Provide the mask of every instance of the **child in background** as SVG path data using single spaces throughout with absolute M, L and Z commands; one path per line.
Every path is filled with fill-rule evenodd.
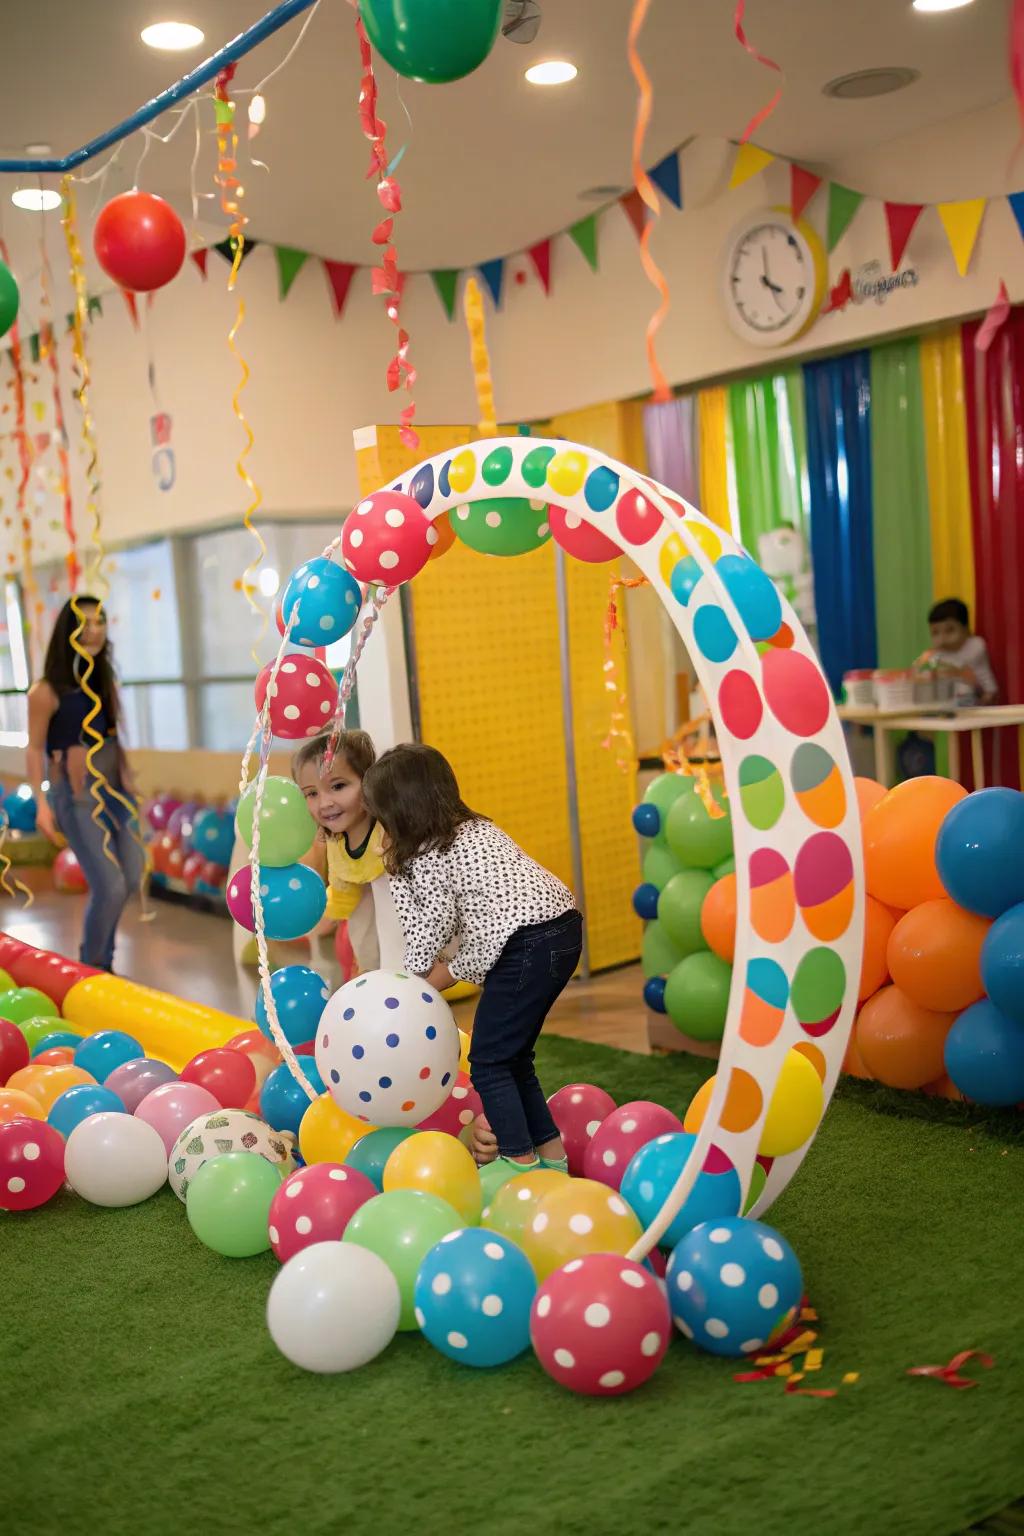
M 488 820 L 469 809 L 461 799 L 453 769 L 439 751 L 424 745 L 403 745 L 385 753 L 367 773 L 362 787 L 365 803 L 384 831 L 384 861 L 406 943 L 405 968 L 443 992 L 457 978 L 482 986 L 472 1034 L 470 1070 L 501 1159 L 513 1173 L 541 1166 L 567 1172 L 565 1152 L 534 1068 L 534 1048 L 549 1011 L 575 972 L 582 951 L 582 920 L 571 891 Z M 455 948 L 449 959 L 442 958 L 454 940 Z
M 928 620 L 932 645 L 918 660 L 916 666 L 930 666 L 941 672 L 957 674 L 956 700 L 958 704 L 966 705 L 978 703 L 985 705 L 994 703 L 998 694 L 998 687 L 989 658 L 986 643 L 982 637 L 971 633 L 968 607 L 960 599 L 952 598 L 937 602 L 929 612 Z

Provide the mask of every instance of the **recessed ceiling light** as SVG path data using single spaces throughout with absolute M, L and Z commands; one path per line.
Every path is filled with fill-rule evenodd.
M 962 8 L 973 2 L 973 0 L 913 0 L 913 9 L 919 12 L 928 13 L 938 13 Z
M 41 142 L 30 143 L 25 145 L 25 153 L 32 156 L 46 156 L 52 153 L 52 144 Z
M 201 29 L 191 24 L 173 21 L 166 21 L 153 24 L 144 28 L 140 34 L 141 40 L 148 46 L 156 50 L 177 52 L 191 49 L 200 45 L 204 40 L 204 34 Z
M 919 78 L 919 71 L 906 67 L 888 67 L 862 70 L 838 77 L 826 83 L 821 89 L 824 95 L 843 100 L 857 100 L 885 95 L 907 87 Z
M 41 188 L 26 188 L 18 189 L 11 194 L 11 202 L 19 208 L 30 211 L 39 212 L 51 211 L 61 206 L 61 196 L 56 190 Z
M 525 77 L 528 82 L 535 85 L 556 85 L 570 82 L 578 75 L 577 66 L 565 60 L 549 60 L 532 66 L 525 71 Z

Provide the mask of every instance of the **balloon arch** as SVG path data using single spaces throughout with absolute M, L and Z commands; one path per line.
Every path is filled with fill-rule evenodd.
M 775 586 L 735 540 L 674 493 L 592 448 L 563 441 L 518 437 L 491 438 L 424 460 L 392 485 L 360 501 L 332 546 L 358 581 L 394 586 L 421 569 L 438 537 L 434 521 L 450 511 L 463 518 L 474 501 L 487 500 L 489 517 L 501 517 L 501 500 L 545 506 L 559 544 L 571 556 L 594 562 L 628 554 L 658 593 L 692 659 L 716 726 L 734 833 L 738 914 L 733 975 L 719 1064 L 710 1100 L 687 1165 L 631 1256 L 642 1257 L 656 1244 L 686 1199 L 701 1168 L 729 1159 L 747 1195 L 773 1090 L 791 1052 L 807 1056 L 823 1081 L 823 1113 L 840 1071 L 855 1013 L 863 940 L 864 884 L 860 819 L 843 733 L 825 677 L 801 624 Z M 796 1150 L 775 1158 L 752 1214 L 763 1213 L 795 1174 L 813 1138 L 813 1131 Z M 261 915 L 258 839 L 252 852 L 252 892 L 265 1000 L 275 1025 Z M 283 1036 L 278 1042 L 294 1072 L 305 1078 Z M 286 634 L 270 679 L 285 655 Z

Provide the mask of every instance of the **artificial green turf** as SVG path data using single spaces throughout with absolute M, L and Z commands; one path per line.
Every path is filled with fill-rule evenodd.
M 575 1398 L 549 1381 L 531 1355 L 490 1374 L 450 1363 L 418 1336 L 402 1335 L 377 1362 L 346 1378 L 302 1374 L 278 1356 L 265 1330 L 264 1307 L 276 1260 L 226 1261 L 201 1247 L 169 1190 L 134 1210 L 108 1212 L 63 1194 L 46 1209 L 0 1223 L 4 1303 L 0 1347 L 5 1425 L 0 1461 L 5 1528 L 15 1532 L 177 1533 L 186 1525 L 230 1533 L 446 1536 L 563 1536 L 671 1532 L 686 1536 L 928 1536 L 959 1531 L 1024 1495 L 1024 1380 L 1020 1334 L 1024 1157 L 1013 1118 L 847 1085 L 832 1108 L 808 1160 L 768 1218 L 794 1243 L 820 1323 L 825 1365 L 815 1385 L 837 1385 L 844 1370 L 861 1374 L 832 1401 L 785 1396 L 780 1381 L 736 1385 L 733 1362 L 697 1353 L 679 1337 L 652 1382 L 630 1397 L 603 1401 Z M 600 1082 L 619 1099 L 653 1098 L 681 1110 L 707 1069 L 687 1058 L 653 1059 L 551 1038 L 541 1048 L 544 1083 Z M 943 1362 L 969 1346 L 997 1357 L 977 1388 L 962 1391 L 904 1375 L 908 1366 Z

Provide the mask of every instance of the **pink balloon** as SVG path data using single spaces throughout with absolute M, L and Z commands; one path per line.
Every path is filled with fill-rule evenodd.
M 548 1104 L 566 1150 L 570 1176 L 582 1176 L 586 1148 L 601 1124 L 616 1108 L 615 1100 L 606 1092 L 593 1084 L 575 1083 L 561 1088 L 549 1098 Z
M 282 1264 L 308 1245 L 327 1241 L 340 1241 L 349 1221 L 359 1208 L 378 1194 L 377 1188 L 367 1176 L 358 1170 L 337 1163 L 319 1163 L 298 1170 L 287 1178 L 275 1193 L 269 1209 L 268 1230 L 273 1250 Z
M 251 889 L 251 869 L 249 865 L 244 865 L 232 875 L 226 890 L 226 902 L 230 915 L 240 926 L 250 932 L 255 932 L 255 919 L 253 911 Z
M 460 1072 L 449 1097 L 435 1112 L 415 1127 L 420 1131 L 441 1131 L 457 1137 L 482 1111 L 482 1102 L 472 1085 L 468 1074 Z
M 198 1084 L 177 1081 L 167 1083 L 154 1089 L 142 1099 L 135 1111 L 136 1116 L 152 1126 L 162 1138 L 168 1155 L 181 1131 L 198 1116 L 218 1111 L 222 1107 L 213 1094 Z
M 105 1084 L 120 1097 L 128 1113 L 133 1114 L 144 1099 L 157 1088 L 178 1080 L 178 1074 L 164 1062 L 143 1057 L 125 1062 L 111 1073 Z
M 584 1155 L 584 1176 L 618 1190 L 627 1167 L 634 1154 L 646 1143 L 663 1134 L 683 1131 L 682 1122 L 670 1110 L 650 1101 L 632 1101 L 613 1111 L 602 1123 L 591 1139 Z
M 48 1123 L 32 1119 L 15 1119 L 0 1125 L 0 1210 L 23 1211 L 34 1209 L 50 1200 L 62 1186 L 64 1179 L 64 1138 Z
M 639 1264 L 615 1255 L 593 1252 L 554 1272 L 538 1289 L 531 1310 L 530 1333 L 534 1351 L 544 1370 L 559 1384 L 582 1395 L 617 1396 L 634 1390 L 652 1376 L 665 1354 L 672 1331 L 669 1306 L 659 1281 Z

